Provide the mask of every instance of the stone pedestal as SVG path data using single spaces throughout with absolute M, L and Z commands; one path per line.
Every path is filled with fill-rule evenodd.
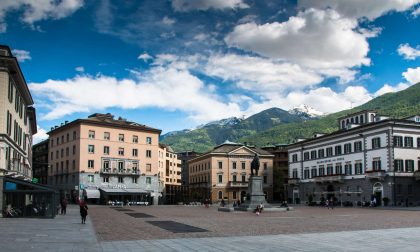
M 263 190 L 263 178 L 260 176 L 251 176 L 248 183 L 248 191 L 247 200 L 244 202 L 239 206 L 235 208 L 235 210 L 242 211 L 251 211 L 255 210 L 258 205 L 262 203 L 264 206 L 264 208 L 271 208 L 271 205 L 270 205 L 266 202 L 265 197 Z

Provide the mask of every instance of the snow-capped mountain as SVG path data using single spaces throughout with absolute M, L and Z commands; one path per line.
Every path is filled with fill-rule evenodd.
M 244 120 L 243 119 L 235 117 L 229 117 L 231 118 L 222 119 L 217 121 L 213 121 L 203 125 L 197 126 L 197 128 L 202 128 L 208 126 L 214 125 L 225 126 L 232 126 L 237 124 Z
M 297 115 L 308 118 L 316 118 L 326 115 L 322 112 L 318 111 L 315 109 L 305 104 L 303 104 L 290 110 L 288 112 L 291 114 Z

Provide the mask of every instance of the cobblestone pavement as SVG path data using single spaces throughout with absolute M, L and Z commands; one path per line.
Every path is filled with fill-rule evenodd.
M 259 216 L 249 212 L 218 212 L 216 207 L 206 208 L 198 206 L 170 206 L 126 207 L 131 212 L 120 211 L 104 206 L 91 206 L 91 217 L 96 231 L 98 240 L 103 241 L 134 240 L 165 239 L 234 236 L 254 236 L 284 234 L 311 233 L 345 231 L 413 227 L 420 227 L 420 211 L 403 211 L 399 210 L 389 211 L 367 208 L 336 208 L 332 210 L 316 207 L 297 207 L 294 211 L 284 212 L 264 212 Z M 183 233 L 174 233 L 152 225 L 146 221 L 174 221 L 207 230 L 209 232 Z M 150 218 L 133 218 L 126 213 L 143 213 L 154 216 Z
M 69 206 L 68 214 L 63 216 L 59 215 L 54 219 L 40 219 L 0 218 L 0 251 L 108 251 L 305 251 L 419 251 L 418 242 L 420 235 L 420 211 L 388 211 L 373 209 L 339 208 L 332 210 L 302 207 L 290 212 L 266 212 L 259 216 L 247 212 L 236 213 L 218 212 L 216 208 L 173 206 L 130 207 L 130 211 L 120 211 L 104 206 L 90 206 L 87 224 L 80 224 L 78 206 Z M 179 222 L 208 230 L 208 232 L 192 233 L 173 233 L 149 224 L 145 221 L 167 221 L 167 220 Z M 146 218 L 134 218 L 124 213 L 145 213 L 155 217 Z

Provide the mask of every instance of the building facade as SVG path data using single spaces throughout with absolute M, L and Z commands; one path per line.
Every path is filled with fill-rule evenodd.
M 287 149 L 288 145 L 284 144 L 279 144 L 275 145 L 268 145 L 260 148 L 267 151 L 274 155 L 273 166 L 273 201 L 283 201 L 287 200 L 287 192 L 288 170 L 288 151 Z
M 48 184 L 48 177 L 49 159 L 48 154 L 49 156 L 49 143 L 48 139 L 34 145 L 32 148 L 33 156 L 33 178 L 34 182 L 41 184 Z
M 267 201 L 272 201 L 273 195 L 273 161 L 274 155 L 264 150 L 250 147 L 238 143 L 225 142 L 212 150 L 189 161 L 189 183 L 192 200 L 201 201 L 205 199 L 209 199 L 214 203 L 223 200 L 228 203 L 239 200 L 242 202 L 246 197 L 248 186 L 248 181 L 251 174 L 251 163 L 255 155 L 259 155 L 260 166 L 258 175 L 263 177 L 263 190 L 266 195 Z
M 290 202 L 299 203 L 310 202 L 311 200 L 319 202 L 323 199 L 332 199 L 340 203 L 352 205 L 371 200 L 375 198 L 378 205 L 389 204 L 402 205 L 400 204 L 415 205 L 420 204 L 420 184 L 419 180 L 420 154 L 420 118 L 416 116 L 404 119 L 391 119 L 377 115 L 375 111 L 363 111 L 337 119 L 340 130 L 330 134 L 321 135 L 289 145 L 289 185 L 288 196 Z
M 181 152 L 177 153 L 178 157 L 181 161 L 181 177 L 182 185 L 187 186 L 189 185 L 189 166 L 188 164 L 189 160 L 199 156 L 202 154 L 194 151 L 187 151 L 185 152 Z
M 53 127 L 49 133 L 49 161 L 50 165 L 49 174 L 49 184 L 57 186 L 61 190 L 62 195 L 73 199 L 84 198 L 97 202 L 105 203 L 111 201 L 149 202 L 157 204 L 159 196 L 158 179 L 158 167 L 159 137 L 161 130 L 156 129 L 120 118 L 116 119 L 110 114 L 94 114 L 85 119 L 79 119 L 69 123 L 65 123 L 58 127 Z
M 181 187 L 181 161 L 173 150 L 169 145 L 159 144 L 159 183 L 162 188 L 163 201 L 162 203 L 168 204 L 172 204 L 176 203 L 176 199 L 180 198 L 177 194 L 185 191 L 176 187 Z

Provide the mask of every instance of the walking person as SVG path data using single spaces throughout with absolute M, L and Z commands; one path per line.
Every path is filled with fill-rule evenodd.
M 66 198 L 62 198 L 64 199 L 61 201 L 61 214 L 64 215 L 66 214 L 67 202 Z
M 88 207 L 85 201 L 81 201 L 79 205 L 80 207 L 80 212 L 82 224 L 85 224 L 86 220 L 86 216 L 88 215 Z

